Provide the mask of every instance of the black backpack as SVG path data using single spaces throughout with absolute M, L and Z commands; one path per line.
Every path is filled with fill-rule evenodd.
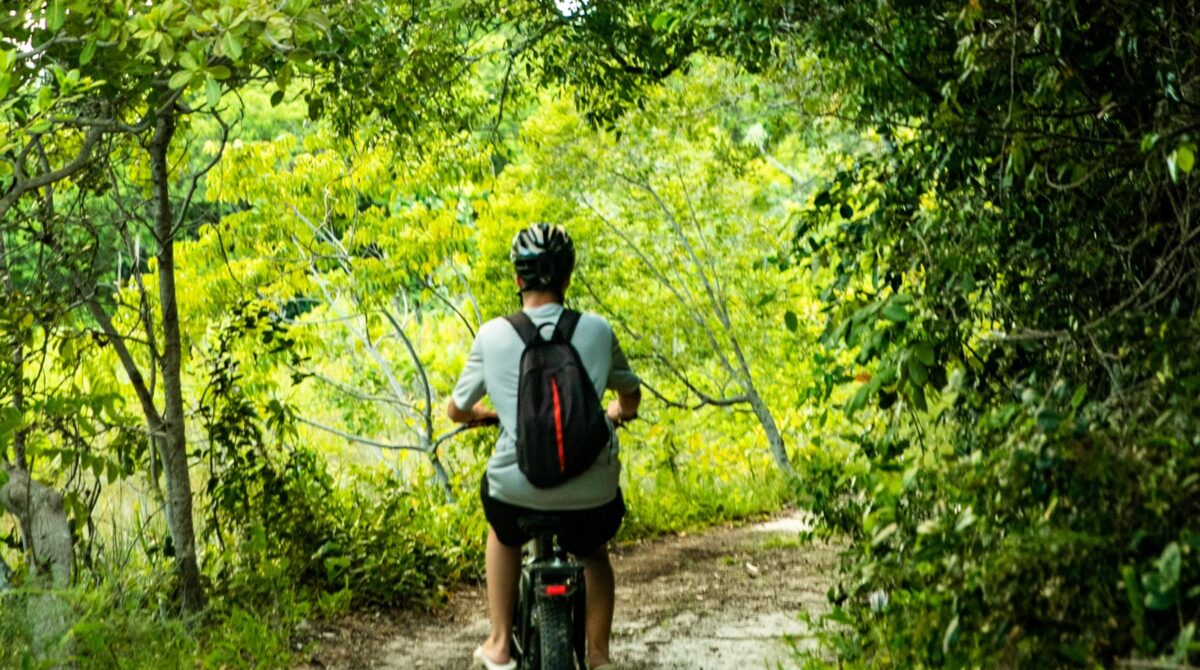
M 532 485 L 541 488 L 553 487 L 586 470 L 609 443 L 611 435 L 599 398 L 576 349 L 571 345 L 571 338 L 580 318 L 580 312 L 564 309 L 550 339 L 544 339 L 530 318 L 522 311 L 506 317 L 526 346 L 521 356 L 517 408 L 517 455 L 520 469 Z

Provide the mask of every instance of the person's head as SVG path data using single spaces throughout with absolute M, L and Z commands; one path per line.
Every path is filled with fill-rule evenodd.
M 521 295 L 540 292 L 554 295 L 561 301 L 569 284 L 575 261 L 575 253 L 573 241 L 562 226 L 543 223 L 535 223 L 518 232 L 513 240 L 510 255 L 513 263 Z

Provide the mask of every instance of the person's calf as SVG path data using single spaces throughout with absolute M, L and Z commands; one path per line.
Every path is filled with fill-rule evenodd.
M 511 662 L 511 654 L 509 632 L 512 626 L 512 613 L 516 602 L 520 565 L 520 549 L 502 544 L 494 530 L 490 530 L 486 550 L 486 568 L 489 615 L 491 630 L 488 638 L 478 651 L 493 663 L 503 666 Z
M 606 548 L 602 546 L 590 555 L 578 557 L 584 567 L 587 596 L 586 630 L 588 643 L 588 667 L 600 667 L 610 663 L 609 646 L 615 602 L 615 578 Z

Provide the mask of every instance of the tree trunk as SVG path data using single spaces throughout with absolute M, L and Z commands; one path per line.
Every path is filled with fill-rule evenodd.
M 782 472 L 789 477 L 797 475 L 789 459 L 787 455 L 784 441 L 772 414 L 769 408 L 758 393 L 755 387 L 747 380 L 745 390 L 748 400 L 768 439 L 769 449 L 774 460 Z
M 734 331 L 724 305 L 717 305 L 718 314 L 729 337 L 741 375 L 740 382 L 747 399 L 766 434 L 772 456 L 780 470 L 788 477 L 793 477 L 797 474 L 788 457 L 783 438 L 768 406 L 759 393 L 754 383 L 750 367 Z
M 32 479 L 26 470 L 10 466 L 5 468 L 9 479 L 0 490 L 0 505 L 18 519 L 28 555 L 33 589 L 26 602 L 26 618 L 30 628 L 33 654 L 39 659 L 70 658 L 70 641 L 68 635 L 71 625 L 71 608 L 61 592 L 71 586 L 73 559 L 73 541 L 63 505 L 63 496 L 57 491 Z M 64 660 L 53 667 L 66 667 Z
M 176 128 L 176 110 L 169 108 L 158 117 L 154 134 L 148 146 L 150 156 L 154 203 L 154 230 L 159 245 L 158 270 L 163 336 L 163 348 L 160 360 L 165 403 L 162 415 L 162 459 L 167 487 L 167 522 L 175 548 L 183 612 L 196 613 L 204 607 L 204 595 L 199 572 L 192 508 L 192 497 L 185 430 L 181 372 L 182 364 L 182 349 L 175 279 L 174 241 L 175 225 L 170 198 L 170 178 L 168 168 L 168 150 Z
M 7 453 L 0 451 L 0 460 L 6 480 L 0 488 L 0 506 L 17 518 L 30 569 L 33 591 L 26 599 L 26 621 L 30 628 L 33 655 L 40 660 L 65 659 L 54 667 L 68 667 L 72 649 L 68 634 L 71 626 L 71 608 L 60 593 L 71 586 L 73 563 L 73 540 L 63 505 L 63 496 L 57 491 L 32 479 L 28 471 L 27 444 L 28 428 L 22 427 L 13 435 L 13 462 L 9 462 Z M 25 328 L 17 328 L 11 335 L 12 390 L 11 399 L 12 407 L 19 417 L 25 410 L 25 363 L 24 344 Z M 9 297 L 16 294 L 4 234 L 0 230 L 0 286 Z M 11 570 L 7 564 L 0 560 L 0 592 L 9 590 Z
M 430 450 L 428 453 L 430 462 L 434 470 L 435 477 L 442 489 L 447 503 L 453 505 L 456 501 L 456 497 L 454 493 L 450 478 L 436 451 Z

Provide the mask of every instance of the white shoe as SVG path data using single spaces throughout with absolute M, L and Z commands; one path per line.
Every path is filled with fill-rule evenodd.
M 516 661 L 511 659 L 506 663 L 497 663 L 489 659 L 483 652 L 482 647 L 477 647 L 473 653 L 474 665 L 477 667 L 485 668 L 485 670 L 516 670 L 517 666 Z

